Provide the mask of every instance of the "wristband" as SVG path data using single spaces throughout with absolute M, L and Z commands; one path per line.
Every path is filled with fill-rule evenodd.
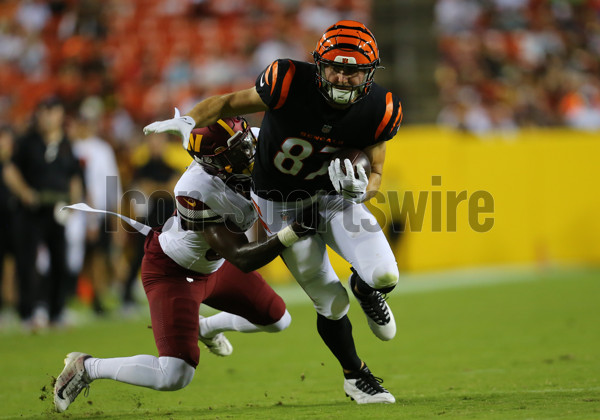
M 288 247 L 294 244 L 299 238 L 297 234 L 294 231 L 291 226 L 287 226 L 281 230 L 277 232 L 277 235 L 281 243 L 286 247 Z

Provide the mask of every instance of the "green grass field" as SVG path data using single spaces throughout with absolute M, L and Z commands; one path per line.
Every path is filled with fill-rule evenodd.
M 106 380 L 94 381 L 87 398 L 82 394 L 66 413 L 53 413 L 51 379 L 61 371 L 64 355 L 70 351 L 84 351 L 99 357 L 127 356 L 141 353 L 156 354 L 148 319 L 132 321 L 104 320 L 70 330 L 34 335 L 6 331 L 0 334 L 0 419 L 342 419 L 417 419 L 421 418 L 466 419 L 600 419 L 600 272 L 592 270 L 562 270 L 543 273 L 466 273 L 432 277 L 420 276 L 403 280 L 389 298 L 398 326 L 398 335 L 390 342 L 381 342 L 372 335 L 358 305 L 353 301 L 350 312 L 359 354 L 397 399 L 397 404 L 358 406 L 343 394 L 341 370 L 317 335 L 313 308 L 295 286 L 281 289 L 293 319 L 290 329 L 278 334 L 228 334 L 235 351 L 229 358 L 218 358 L 204 350 L 193 382 L 183 390 L 175 392 L 159 392 Z

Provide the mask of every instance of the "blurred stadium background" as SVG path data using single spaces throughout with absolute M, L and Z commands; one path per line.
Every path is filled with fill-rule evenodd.
M 248 1 L 226 0 L 6 0 L 0 1 L 0 123 L 12 126 L 17 133 L 25 132 L 37 103 L 52 94 L 62 98 L 70 118 L 77 118 L 87 109 L 98 123 L 98 135 L 109 143 L 116 153 L 123 191 L 143 189 L 135 174 L 156 154 L 179 174 L 191 160 L 175 138 L 158 145 L 143 137 L 141 128 L 150 122 L 171 117 L 175 105 L 184 111 L 206 96 L 252 85 L 258 72 L 278 56 L 311 60 L 310 53 L 323 30 L 341 17 L 365 22 L 377 37 L 385 70 L 376 73 L 376 81 L 399 94 L 404 107 L 404 122 L 396 138 L 389 143 L 381 197 L 370 203 L 394 248 L 403 274 L 475 268 L 527 267 L 542 271 L 565 265 L 598 267 L 600 260 L 600 196 L 597 185 L 600 174 L 600 2 L 596 0 L 352 0 L 258 0 Z M 118 232 L 114 241 L 105 300 L 120 294 L 139 241 L 136 233 Z M 8 255 L 2 282 L 4 308 L 15 305 L 15 275 Z M 292 283 L 282 263 L 277 261 L 261 270 L 271 283 Z M 87 306 L 92 300 L 86 278 L 81 278 L 77 296 Z M 149 209 L 126 205 L 119 211 L 143 219 Z M 332 255 L 336 270 L 344 278 L 350 272 L 347 264 Z M 251 116 L 251 123 L 260 124 L 260 116 Z

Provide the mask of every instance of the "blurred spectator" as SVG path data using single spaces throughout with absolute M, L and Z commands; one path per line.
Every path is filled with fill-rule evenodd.
M 482 8 L 480 4 L 477 0 L 437 0 L 434 11 L 437 28 L 442 34 L 456 34 L 466 30 L 472 30 L 480 17 L 482 12 Z
M 332 8 L 329 1 L 319 0 L 304 0 L 300 2 L 298 16 L 298 20 L 301 25 L 307 29 L 317 34 L 322 34 L 324 30 L 328 28 L 331 24 L 331 22 L 336 22 L 342 19 L 339 12 L 336 9 Z
M 599 129 L 598 89 L 600 69 L 600 25 L 596 8 L 593 2 L 572 2 L 564 0 L 549 2 L 534 0 L 497 0 L 486 2 L 471 0 L 437 0 L 435 14 L 441 58 L 435 73 L 443 107 L 438 118 L 439 123 L 462 128 L 479 135 L 500 129 L 510 131 L 517 127 L 566 125 L 579 129 Z
M 128 197 L 135 202 L 135 214 L 138 220 L 152 227 L 160 226 L 172 215 L 175 209 L 175 204 L 172 192 L 181 172 L 174 168 L 165 160 L 169 139 L 167 134 L 157 134 L 148 137 L 144 147 L 148 147 L 148 157 L 138 164 L 134 174 L 131 193 L 136 195 Z M 124 285 L 123 296 L 123 304 L 126 311 L 132 308 L 135 304 L 134 291 L 144 253 L 144 245 L 145 237 L 136 232 L 129 236 L 133 243 L 133 257 L 130 261 L 130 269 Z
M 19 6 L 16 15 L 17 22 L 29 33 L 39 33 L 43 29 L 50 18 L 51 12 L 46 0 L 23 0 Z
M 17 128 L 24 126 L 37 101 L 51 92 L 59 92 L 69 112 L 75 112 L 78 105 L 87 95 L 99 95 L 107 107 L 107 118 L 129 116 L 134 124 L 141 125 L 165 113 L 164 103 L 194 103 L 204 96 L 231 89 L 233 84 L 244 85 L 252 81 L 257 68 L 262 68 L 270 57 L 284 55 L 291 58 L 310 59 L 315 33 L 320 33 L 332 22 L 341 19 L 353 19 L 369 22 L 370 0 L 296 0 L 269 2 L 255 1 L 215 1 L 134 0 L 127 2 L 88 0 L 73 1 L 5 0 L 0 5 L 0 110 L 5 110 L 0 118 L 15 123 Z M 195 39 L 191 48 L 188 39 Z M 151 93 L 148 86 L 157 86 Z M 157 95 L 164 99 L 156 102 Z M 120 126 L 124 119 L 114 125 Z
M 34 122 L 30 130 L 18 140 L 11 165 L 4 169 L 5 182 L 14 195 L 18 197 L 20 205 L 17 212 L 15 227 L 19 233 L 16 248 L 16 259 L 19 299 L 19 314 L 22 320 L 28 322 L 35 328 L 43 328 L 49 324 L 61 324 L 67 291 L 66 249 L 64 225 L 66 213 L 58 211 L 66 203 L 80 201 L 82 196 L 82 184 L 79 165 L 72 152 L 71 146 L 63 127 L 65 116 L 64 105 L 55 97 L 50 97 L 39 104 L 34 116 Z M 47 248 L 50 259 L 50 266 L 48 272 L 43 274 L 39 280 L 36 276 L 36 263 L 38 248 L 43 245 Z
M 85 202 L 93 208 L 117 212 L 122 193 L 121 181 L 115 154 L 111 145 L 99 137 L 99 127 L 104 111 L 104 105 L 98 97 L 92 96 L 83 100 L 76 118 L 70 123 L 69 136 L 73 143 L 73 151 L 82 168 L 85 187 Z M 100 214 L 76 212 L 70 215 L 66 228 L 69 270 L 75 281 L 80 274 L 91 281 L 93 292 L 93 309 L 99 314 L 104 312 L 103 302 L 110 283 L 110 279 L 114 278 L 114 264 L 111 258 L 113 247 L 118 245 L 114 241 L 116 229 L 113 219 Z
M 585 77 L 577 73 L 571 73 L 565 94 L 562 98 L 559 104 L 561 114 L 569 126 L 583 130 L 600 130 L 600 80 L 592 77 Z
M 16 232 L 14 223 L 16 210 L 16 199 L 5 183 L 2 175 L 6 165 L 10 165 L 10 161 L 13 155 L 15 136 L 11 127 L 7 125 L 0 125 L 0 311 L 5 303 L 2 289 L 4 278 L 4 264 L 5 258 L 9 253 L 14 256 L 15 252 Z M 4 314 L 0 312 L 0 317 Z
M 302 26 L 297 25 L 297 21 L 296 14 L 286 13 L 283 9 L 274 14 L 262 24 L 258 32 L 261 39 L 252 56 L 252 73 L 257 74 L 278 58 L 282 57 L 305 61 L 310 59 L 310 50 L 305 50 L 302 40 Z M 325 26 L 326 29 L 331 23 Z M 333 20 L 329 22 L 334 22 L 337 20 Z

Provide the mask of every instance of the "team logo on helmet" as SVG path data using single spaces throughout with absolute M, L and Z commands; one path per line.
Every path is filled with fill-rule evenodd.
M 317 66 L 317 84 L 322 94 L 329 102 L 339 105 L 349 105 L 359 100 L 368 94 L 373 82 L 374 73 L 380 64 L 379 52 L 376 41 L 372 33 L 366 26 L 359 22 L 347 20 L 342 20 L 329 27 L 319 40 L 313 53 L 313 57 Z M 363 80 L 355 86 L 337 85 L 329 82 L 325 76 L 327 66 L 353 74 L 357 73 Z
M 253 168 L 256 143 L 256 139 L 245 119 L 241 117 L 233 117 L 221 119 L 209 126 L 192 130 L 187 150 L 194 160 L 204 167 L 210 172 L 223 178 L 236 177 L 249 177 Z

